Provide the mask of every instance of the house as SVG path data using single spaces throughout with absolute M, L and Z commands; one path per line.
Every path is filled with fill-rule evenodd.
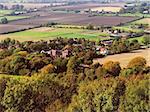
M 54 57 L 60 57 L 61 55 L 61 54 L 60 50 L 53 50 L 52 48 L 51 52 L 51 56 Z
M 137 5 L 133 4 L 128 4 L 124 5 L 124 8 L 135 7 Z
M 70 56 L 71 54 L 72 53 L 68 50 L 64 50 L 63 52 L 62 50 L 62 58 L 66 58 Z
M 39 53 L 41 53 L 45 54 L 47 52 L 43 50 Z
M 147 10 L 146 10 L 141 13 L 145 14 L 149 14 L 150 12 Z
M 110 46 L 113 42 L 112 38 L 111 40 L 105 40 L 101 41 L 101 44 L 105 46 Z
M 108 50 L 105 48 L 103 46 L 100 50 L 100 54 L 105 55 L 107 55 L 108 54 Z

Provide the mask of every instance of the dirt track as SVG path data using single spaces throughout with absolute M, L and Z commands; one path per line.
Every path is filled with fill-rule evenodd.
M 126 67 L 129 62 L 129 61 L 138 56 L 140 56 L 144 57 L 147 61 L 147 65 L 149 65 L 150 67 L 150 47 L 149 49 L 145 49 L 133 51 L 129 53 L 125 53 L 113 55 L 107 56 L 103 58 L 95 59 L 94 58 L 94 63 L 98 62 L 102 64 L 108 61 L 116 61 L 120 62 L 121 67 Z

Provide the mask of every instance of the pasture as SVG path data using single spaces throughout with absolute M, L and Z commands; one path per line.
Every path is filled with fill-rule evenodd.
M 121 26 L 113 27 L 113 29 L 118 29 L 122 31 L 128 32 L 132 32 L 137 33 L 143 32 L 145 31 L 141 29 L 131 28 L 130 25 L 124 25 L 126 26 Z
M 11 13 L 13 11 L 11 10 L 0 10 L 0 16 L 3 16 Z
M 107 11 L 110 12 L 108 11 L 115 12 L 119 12 L 121 9 L 121 7 L 114 7 L 108 6 L 110 7 L 99 7 L 91 8 L 91 11 Z
M 30 16 L 8 16 L 8 14 L 11 14 L 13 10 L 0 10 L 0 19 L 4 17 L 6 17 L 8 21 L 16 20 L 28 18 Z
M 53 39 L 57 37 L 68 38 L 83 38 L 96 41 L 101 40 L 109 39 L 109 34 L 103 33 L 97 30 L 93 30 L 79 29 L 60 28 L 56 28 L 40 27 L 42 28 L 37 28 L 33 29 L 20 32 L 12 33 L 4 35 L 0 35 L 0 40 L 2 40 L 6 38 L 10 38 L 15 39 L 21 41 L 26 41 L 31 40 L 35 41 L 40 40 L 46 40 Z
M 4 17 L 5 17 L 6 17 L 8 21 L 12 21 L 22 19 L 29 18 L 26 16 L 4 16 L 2 17 L 0 17 L 0 19 Z

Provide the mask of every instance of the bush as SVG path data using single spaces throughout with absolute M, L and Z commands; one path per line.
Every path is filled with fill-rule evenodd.
M 54 67 L 52 64 L 49 64 L 45 66 L 40 70 L 41 72 L 41 73 L 45 74 L 54 73 L 55 68 Z
M 113 76 L 118 76 L 121 70 L 121 68 L 119 62 L 107 61 L 109 62 L 104 63 L 103 67 L 106 71 L 107 70 L 108 73 Z
M 127 68 L 141 67 L 145 67 L 146 65 L 146 59 L 142 57 L 136 57 L 130 61 L 127 66 Z
M 144 43 L 146 45 L 150 44 L 150 36 L 147 35 L 143 37 L 142 43 Z
M 89 26 L 88 24 L 86 28 L 90 30 L 94 30 L 94 26 L 91 24 L 89 24 Z
M 6 17 L 3 17 L 2 19 L 1 17 L 0 24 L 7 24 L 8 22 L 7 18 Z

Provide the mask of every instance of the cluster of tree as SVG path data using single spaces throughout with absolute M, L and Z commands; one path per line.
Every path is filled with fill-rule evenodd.
M 96 44 L 97 43 L 83 39 L 66 39 L 58 38 L 53 40 L 47 41 L 32 42 L 32 41 L 21 42 L 7 38 L 0 43 L 1 52 L 0 53 L 0 72 L 15 75 L 29 75 L 29 76 L 35 73 L 60 73 L 67 72 L 67 64 L 74 56 L 76 63 L 76 73 L 78 73 L 82 71 L 84 71 L 84 65 L 89 66 L 93 63 L 93 59 L 96 58 L 104 56 L 98 53 L 97 54 L 96 46 L 95 48 Z M 133 40 L 130 42 L 126 40 L 115 40 L 112 45 L 106 47 L 108 48 L 109 54 L 115 54 L 119 53 L 128 52 L 140 48 L 140 45 L 137 40 Z M 62 52 L 63 49 L 68 49 L 68 53 L 70 50 L 69 56 L 65 58 L 60 56 L 59 53 L 54 56 L 50 55 L 51 54 L 40 52 L 42 51 L 47 52 L 45 51 L 52 52 L 53 48 L 56 52 Z M 105 46 L 100 44 L 102 44 L 103 43 L 98 42 L 99 46 Z M 148 44 L 146 39 L 145 39 L 143 43 Z M 81 68 L 79 67 L 82 66 Z
M 49 42 L 45 41 L 35 42 L 30 41 L 21 43 L 21 42 L 15 40 L 7 39 L 1 41 L 0 46 L 1 50 L 0 55 L 0 71 L 3 73 L 19 75 L 30 75 L 36 73 L 34 72 L 55 73 L 66 72 L 66 68 L 68 60 L 73 56 L 76 56 L 78 60 L 79 64 L 92 64 L 92 62 L 93 58 L 97 56 L 96 52 L 92 51 L 92 48 L 88 48 L 87 50 L 87 46 L 92 46 L 92 42 L 80 39 L 75 41 L 76 42 L 82 44 L 86 44 L 81 47 L 76 46 L 68 45 L 68 43 L 72 44 L 74 43 L 74 39 L 64 40 L 60 38 L 55 40 L 50 40 Z M 54 57 L 46 53 L 41 53 L 42 50 L 47 51 L 52 50 L 50 49 L 62 50 L 63 48 L 67 48 L 72 51 L 70 57 L 67 58 L 60 57 L 56 55 L 56 57 Z M 47 70 L 49 71 L 44 71 Z
M 15 4 L 17 5 L 12 5 L 11 9 L 14 10 L 23 10 L 24 8 L 24 6 L 23 5 Z
M 12 5 L 10 9 L 12 10 L 23 10 L 24 9 L 24 5 L 14 4 L 16 5 Z M 2 4 L 0 4 L 0 9 L 3 10 L 8 10 L 9 8 L 6 6 Z
M 2 4 L 0 4 L 0 9 L 3 10 L 7 10 L 8 8 L 8 7 Z
M 115 40 L 111 46 L 109 48 L 110 50 L 110 54 L 115 54 L 119 53 L 128 52 L 134 50 L 136 50 L 140 48 L 140 43 L 135 39 L 134 38 L 131 42 L 127 40 Z
M 7 111 L 12 112 L 104 112 L 111 111 L 115 112 L 119 111 L 124 112 L 147 112 L 149 109 L 149 91 L 148 89 L 149 81 L 150 67 L 146 66 L 146 60 L 142 57 L 137 57 L 130 61 L 126 68 L 121 69 L 120 64 L 117 62 L 110 61 L 103 64 L 104 65 L 96 64 L 92 65 L 86 69 L 80 70 L 78 64 L 77 57 L 71 57 L 67 63 L 67 73 L 48 73 L 53 70 L 51 63 L 42 69 L 42 73 L 35 74 L 30 77 L 26 76 L 22 77 L 23 76 L 17 76 L 7 77 L 3 75 L 0 78 L 0 111 L 3 112 Z
M 1 17 L 0 20 L 0 24 L 7 24 L 8 23 L 8 19 L 5 17 Z

